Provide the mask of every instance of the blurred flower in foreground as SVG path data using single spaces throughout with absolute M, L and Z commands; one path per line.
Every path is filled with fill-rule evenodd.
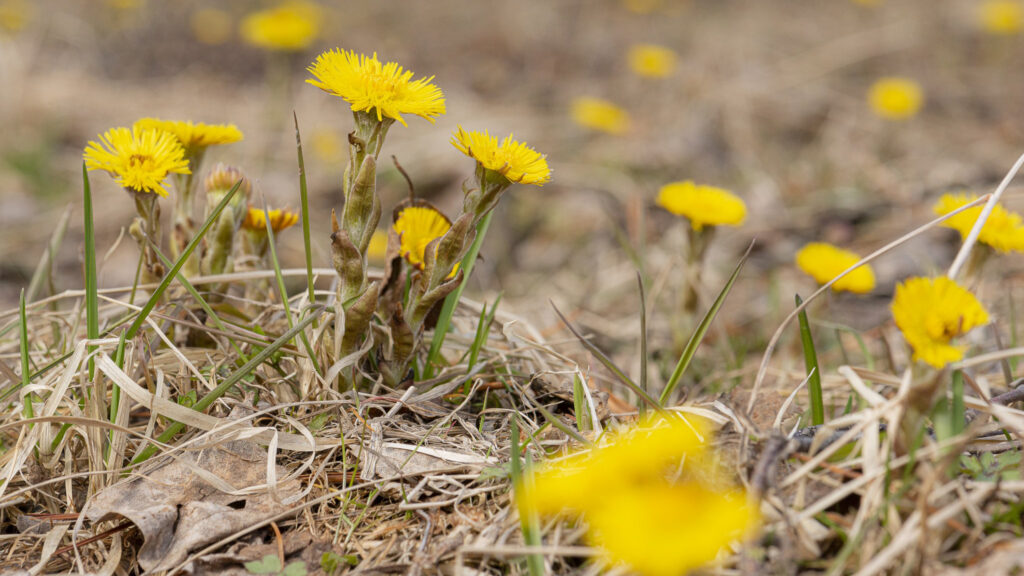
M 0 3 L 0 30 L 11 33 L 15 33 L 21 31 L 27 24 L 30 19 L 31 13 L 30 6 L 26 0 L 2 0 Z
M 723 189 L 705 185 L 698 185 L 690 181 L 682 181 L 668 184 L 662 187 L 657 198 L 657 204 L 672 213 L 688 218 L 694 230 L 699 231 L 705 226 L 716 226 L 720 225 L 739 226 L 746 220 L 746 206 L 740 198 Z
M 991 247 L 999 252 L 1024 251 L 1024 220 L 1019 214 L 1009 211 L 997 204 L 989 215 L 978 237 L 979 242 Z M 982 204 L 963 211 L 943 222 L 943 226 L 957 230 L 963 238 L 967 238 L 983 209 Z M 934 206 L 934 212 L 938 215 L 946 215 L 978 199 L 977 195 L 961 193 L 959 194 L 944 194 Z
M 316 79 L 306 79 L 308 83 L 349 102 L 353 111 L 373 113 L 379 122 L 388 117 L 406 126 L 403 114 L 414 114 L 434 123 L 436 117 L 446 113 L 444 94 L 438 87 L 431 83 L 433 76 L 412 81 L 413 72 L 405 70 L 395 62 L 380 63 L 375 53 L 372 57 L 337 49 L 322 53 L 307 69 Z
M 714 560 L 722 548 L 745 537 L 758 524 L 758 514 L 742 491 L 732 487 L 722 473 L 713 466 L 702 424 L 673 415 L 663 419 L 654 419 L 613 437 L 609 444 L 545 465 L 525 484 L 518 505 L 521 514 L 556 514 L 563 511 L 581 513 L 589 526 L 588 540 L 602 550 L 609 562 L 626 564 L 639 573 L 650 576 L 676 576 Z
M 155 193 L 165 197 L 169 195 L 162 183 L 169 173 L 190 174 L 189 164 L 185 157 L 185 151 L 173 134 L 162 130 L 136 127 L 130 130 L 126 128 L 114 128 L 99 137 L 99 142 L 90 141 L 85 150 L 84 157 L 88 170 L 105 170 L 122 186 L 135 192 Z
M 590 97 L 581 97 L 573 100 L 571 107 L 571 116 L 574 122 L 583 127 L 615 135 L 625 134 L 630 128 L 630 118 L 627 112 L 613 103 L 602 99 Z
M 629 66 L 634 73 L 640 76 L 654 78 L 665 78 L 673 74 L 677 61 L 677 54 L 671 49 L 661 46 L 649 44 L 639 44 L 631 47 L 628 53 Z
M 984 0 L 978 7 L 978 20 L 983 30 L 994 35 L 1012 35 L 1020 33 L 1024 26 L 1024 4 L 1019 0 Z
M 273 8 L 248 14 L 242 22 L 240 30 L 243 40 L 252 45 L 262 48 L 276 51 L 295 52 L 304 50 L 319 36 L 322 17 L 322 9 L 317 3 L 295 0 L 283 3 Z
M 196 40 L 205 45 L 220 45 L 225 43 L 231 38 L 233 27 L 232 18 L 228 12 L 214 8 L 201 8 L 192 13 L 190 20 L 190 28 Z
M 869 104 L 876 115 L 889 120 L 901 120 L 910 118 L 916 115 L 922 106 L 924 101 L 923 93 L 919 85 L 912 80 L 904 78 L 889 77 L 880 79 L 871 86 L 868 96 Z
M 987 312 L 973 294 L 947 277 L 930 278 L 916 277 L 897 285 L 891 307 L 894 320 L 913 350 L 913 358 L 940 369 L 951 362 L 959 361 L 963 356 L 965 347 L 951 344 L 953 338 L 967 333 L 973 328 L 987 324 L 989 320 Z
M 445 235 L 451 227 L 451 222 L 440 211 L 428 206 L 413 205 L 402 209 L 395 220 L 393 226 L 395 232 L 399 235 L 401 255 L 413 266 L 419 269 L 423 270 L 427 247 L 432 241 Z
M 852 251 L 844 250 L 830 244 L 817 242 L 808 244 L 796 253 L 796 264 L 804 272 L 816 280 L 819 284 L 824 285 L 861 260 L 860 256 Z M 875 275 L 869 263 L 860 266 L 832 285 L 831 289 L 836 292 L 847 291 L 863 294 L 871 292 L 875 286 Z

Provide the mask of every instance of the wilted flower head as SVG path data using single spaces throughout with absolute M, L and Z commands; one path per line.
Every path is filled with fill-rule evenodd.
M 550 171 L 545 157 L 523 143 L 514 140 L 512 135 L 507 136 L 501 143 L 487 132 L 466 132 L 460 125 L 452 138 L 451 143 L 464 154 L 476 160 L 483 168 L 499 173 L 513 183 L 531 184 L 540 186 L 550 181 Z
M 796 259 L 797 266 L 804 272 L 813 278 L 820 284 L 824 285 L 862 259 L 858 254 L 826 243 L 810 243 L 797 252 Z M 870 264 L 865 264 L 858 267 L 831 286 L 831 290 L 836 291 L 848 291 L 861 294 L 871 292 L 875 286 L 875 276 Z
M 989 215 L 980 233 L 978 240 L 1000 252 L 1024 251 L 1024 221 L 1019 214 L 1009 211 L 997 204 Z M 962 238 L 966 238 L 974 226 L 983 209 L 983 206 L 975 206 L 953 216 L 942 223 L 943 226 L 955 229 L 960 233 Z M 978 199 L 976 194 L 959 193 L 961 194 L 944 194 L 933 208 L 936 215 L 946 215 Z
M 630 47 L 628 54 L 628 61 L 631 69 L 636 75 L 653 78 L 664 78 L 670 76 L 674 71 L 678 57 L 674 51 L 666 47 L 649 44 L 639 44 Z
M 163 130 L 121 127 L 109 130 L 99 137 L 99 142 L 90 141 L 84 151 L 85 165 L 90 170 L 105 170 L 123 187 L 137 192 L 154 193 L 167 197 L 168 193 L 162 183 L 169 173 L 190 174 L 189 164 L 185 157 L 185 151 L 174 135 Z
M 687 217 L 695 231 L 699 231 L 705 226 L 716 226 L 720 225 L 739 226 L 746 220 L 746 204 L 737 196 L 723 189 L 705 185 L 698 185 L 691 181 L 669 183 L 661 188 L 656 203 L 674 214 Z
M 431 83 L 433 77 L 411 80 L 414 72 L 405 70 L 395 62 L 381 63 L 375 54 L 371 57 L 337 49 L 322 53 L 307 70 L 316 78 L 305 81 L 349 102 L 353 111 L 371 113 L 380 121 L 387 117 L 406 125 L 403 114 L 417 115 L 433 123 L 436 117 L 446 112 L 444 95 L 438 87 Z
M 250 207 L 242 224 L 243 228 L 257 232 L 266 232 L 266 222 L 269 220 L 271 228 L 275 234 L 296 224 L 299 220 L 299 214 L 289 210 L 275 209 L 266 211 Z
M 400 251 L 403 258 L 413 266 L 422 270 L 424 266 L 426 249 L 430 242 L 445 235 L 451 227 L 451 222 L 440 212 L 432 207 L 421 205 L 412 205 L 404 208 L 400 211 L 395 219 L 393 227 L 400 240 Z
M 243 140 L 243 133 L 233 124 L 207 124 L 200 122 L 163 120 L 156 118 L 143 118 L 135 122 L 135 126 L 144 129 L 157 129 L 172 133 L 186 150 L 189 154 L 193 154 L 210 146 L 226 144 L 237 142 Z
M 518 503 L 521 513 L 535 512 L 553 514 L 566 510 L 582 513 L 589 527 L 588 539 L 603 550 L 609 561 L 626 563 L 639 573 L 652 576 L 676 576 L 713 560 L 724 546 L 742 538 L 757 522 L 758 515 L 742 491 L 733 488 L 711 464 L 702 424 L 674 416 L 646 422 L 641 426 L 613 436 L 609 444 L 543 466 L 524 487 L 523 496 Z
M 978 19 L 983 30 L 994 35 L 1012 35 L 1020 33 L 1024 26 L 1024 4 L 1019 0 L 984 0 L 978 7 Z
M 631 123 L 629 115 L 626 111 L 609 101 L 602 99 L 590 97 L 582 97 L 574 99 L 571 106 L 571 116 L 574 122 L 583 127 L 615 135 L 621 135 L 628 131 Z
M 317 4 L 300 0 L 293 0 L 281 4 L 273 8 L 249 14 L 241 23 L 241 36 L 249 44 L 270 50 L 296 52 L 306 49 L 319 35 L 323 9 Z
M 924 103 L 924 96 L 920 86 L 914 81 L 906 78 L 888 77 L 879 79 L 871 86 L 868 96 L 869 104 L 876 115 L 888 120 L 901 120 L 910 118 L 916 115 Z
M 920 360 L 939 369 L 963 357 L 964 347 L 950 343 L 953 338 L 965 334 L 974 328 L 988 323 L 989 319 L 985 309 L 973 294 L 947 277 L 930 278 L 916 277 L 897 285 L 891 308 L 895 322 L 912 348 L 914 360 Z

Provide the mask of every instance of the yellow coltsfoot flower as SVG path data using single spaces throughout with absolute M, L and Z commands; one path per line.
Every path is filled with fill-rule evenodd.
M 871 87 L 868 94 L 868 101 L 875 114 L 882 118 L 889 120 L 902 120 L 911 118 L 916 115 L 924 104 L 924 94 L 919 84 L 909 78 L 888 77 L 877 80 Z
M 990 34 L 997 35 L 1014 35 L 1020 33 L 1024 27 L 1024 4 L 1019 0 L 984 0 L 978 7 L 978 20 L 983 30 Z
M 473 158 L 485 169 L 499 173 L 512 183 L 527 184 L 541 186 L 550 181 L 551 170 L 548 166 L 545 156 L 535 151 L 524 143 L 514 140 L 512 135 L 507 136 L 501 143 L 487 132 L 466 131 L 459 125 L 451 140 L 452 145 L 467 156 Z
M 556 514 L 563 511 L 581 513 L 589 526 L 588 540 L 601 549 L 609 562 L 626 564 L 639 573 L 651 576 L 675 576 L 710 562 L 723 547 L 744 537 L 758 522 L 758 514 L 742 491 L 734 488 L 712 464 L 714 458 L 708 457 L 707 434 L 702 423 L 673 416 L 663 419 L 652 419 L 637 427 L 611 437 L 610 443 L 544 466 L 524 486 L 517 504 L 521 513 Z
M 859 255 L 851 251 L 845 250 L 829 244 L 816 242 L 808 244 L 796 253 L 796 264 L 804 272 L 816 280 L 819 284 L 824 285 L 862 259 Z M 873 270 L 868 263 L 858 267 L 832 285 L 831 289 L 836 292 L 847 291 L 862 294 L 871 292 L 875 286 L 875 276 Z
M 691 181 L 681 181 L 668 184 L 660 189 L 656 203 L 672 213 L 688 218 L 694 230 L 699 232 L 705 226 L 717 226 L 721 225 L 740 226 L 746 219 L 746 204 L 738 197 L 725 189 L 704 185 L 698 185 Z
M 649 44 L 639 44 L 631 47 L 628 53 L 629 66 L 634 73 L 640 76 L 652 78 L 663 78 L 671 76 L 675 69 L 677 61 L 677 54 L 667 47 Z
M 319 36 L 323 10 L 318 4 L 300 0 L 292 0 L 270 9 L 251 13 L 242 21 L 240 30 L 243 40 L 252 45 L 269 50 L 288 52 L 296 52 L 304 50 Z
M 353 111 L 371 113 L 379 121 L 389 118 L 406 125 L 403 114 L 417 115 L 433 123 L 436 117 L 446 113 L 444 94 L 432 81 L 433 76 L 412 81 L 413 72 L 405 70 L 395 62 L 380 63 L 376 54 L 370 57 L 353 52 L 335 49 L 321 54 L 307 69 L 315 78 L 305 81 L 328 93 L 340 97 L 349 103 Z
M 423 270 L 425 259 L 426 248 L 432 241 L 445 235 L 451 227 L 451 221 L 440 212 L 432 207 L 421 205 L 411 205 L 402 209 L 395 219 L 393 227 L 400 240 L 400 253 L 407 262 L 418 269 Z
M 1018 214 L 1008 210 L 997 204 L 989 215 L 978 237 L 979 242 L 989 246 L 999 252 L 1024 251 L 1024 219 Z M 966 238 L 974 226 L 984 207 L 979 205 L 965 210 L 943 222 L 943 226 L 957 230 L 962 238 Z M 946 215 L 978 199 L 976 194 L 959 193 L 954 195 L 950 193 L 942 196 L 933 208 L 936 215 Z
M 144 129 L 157 129 L 172 133 L 186 150 L 191 155 L 210 146 L 228 144 L 243 140 L 243 133 L 233 124 L 206 124 L 201 122 L 164 120 L 149 117 L 136 121 L 135 126 Z
M 583 127 L 590 129 L 615 135 L 625 134 L 630 129 L 631 121 L 628 112 L 611 102 L 603 99 L 591 97 L 582 97 L 574 99 L 571 106 L 571 116 L 574 122 Z
M 913 358 L 940 369 L 950 363 L 962 359 L 965 347 L 951 343 L 953 338 L 967 333 L 973 328 L 987 324 L 989 320 L 988 313 L 974 295 L 947 277 L 929 278 L 915 276 L 898 285 L 891 306 L 894 321 L 913 350 Z
M 107 171 L 122 186 L 135 192 L 155 193 L 165 197 L 169 194 L 162 184 L 169 173 L 190 174 L 189 162 L 185 157 L 185 150 L 173 134 L 162 130 L 135 127 L 131 129 L 121 127 L 109 130 L 99 137 L 99 141 L 90 141 L 83 154 L 87 169 Z
M 299 214 L 290 210 L 282 209 L 273 209 L 266 211 L 257 208 L 249 207 L 248 211 L 242 224 L 244 229 L 265 233 L 267 220 L 270 220 L 270 226 L 275 234 L 296 224 L 299 220 Z

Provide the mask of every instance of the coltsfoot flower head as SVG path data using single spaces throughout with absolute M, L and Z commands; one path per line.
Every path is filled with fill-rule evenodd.
M 677 54 L 667 47 L 649 44 L 639 44 L 631 47 L 628 53 L 629 66 L 634 73 L 640 76 L 654 78 L 664 78 L 672 75 L 675 69 L 677 61 Z
M 742 491 L 731 488 L 707 456 L 706 431 L 701 423 L 673 417 L 647 421 L 638 427 L 613 436 L 611 443 L 545 466 L 525 486 L 518 504 L 521 513 L 553 514 L 566 510 L 582 513 L 589 526 L 588 540 L 603 550 L 609 562 L 624 562 L 641 574 L 656 576 L 678 575 L 713 560 L 722 547 L 743 537 L 757 522 L 758 516 Z
M 924 101 L 924 94 L 919 84 L 909 78 L 887 77 L 878 80 L 871 87 L 868 94 L 868 101 L 875 114 L 882 118 L 889 120 L 902 120 L 911 118 L 917 114 L 923 105 Z
M 335 49 L 321 54 L 307 69 L 316 79 L 306 79 L 306 82 L 349 102 L 353 111 L 373 114 L 379 122 L 386 117 L 406 125 L 403 114 L 417 115 L 433 123 L 436 117 L 446 113 L 444 94 L 436 85 L 432 84 L 433 77 L 412 80 L 413 72 L 405 70 L 395 62 L 380 63 L 375 53 L 371 58 L 353 52 Z
M 628 112 L 611 102 L 606 100 L 592 97 L 581 97 L 573 100 L 571 107 L 571 116 L 574 122 L 583 127 L 615 135 L 622 135 L 630 129 L 631 121 Z
M 897 285 L 891 308 L 895 322 L 912 348 L 914 360 L 920 360 L 936 368 L 940 368 L 963 357 L 964 346 L 951 344 L 952 338 L 965 334 L 974 328 L 988 323 L 989 319 L 987 311 L 972 293 L 946 277 L 931 278 L 915 277 Z
M 674 214 L 687 217 L 695 231 L 699 231 L 705 226 L 716 226 L 720 225 L 739 226 L 746 220 L 746 205 L 740 198 L 723 189 L 705 185 L 698 185 L 691 181 L 669 183 L 661 188 L 656 203 Z
M 261 209 L 250 207 L 242 224 L 243 228 L 257 232 L 265 232 L 266 228 L 266 222 L 269 220 L 271 228 L 275 234 L 296 224 L 299 220 L 299 214 L 290 210 L 276 209 L 265 211 Z
M 184 149 L 173 134 L 160 130 L 135 127 L 131 129 L 121 127 L 109 130 L 99 137 L 99 141 L 90 141 L 84 151 L 85 165 L 90 170 L 102 170 L 108 172 L 123 187 L 137 192 L 155 193 L 165 197 L 169 194 L 162 184 L 168 173 L 189 174 L 190 170 Z
M 426 248 L 432 241 L 445 235 L 451 227 L 451 222 L 440 212 L 432 207 L 421 205 L 411 205 L 402 209 L 395 219 L 393 227 L 400 240 L 400 252 L 403 258 L 413 266 L 421 270 L 424 268 Z
M 450 141 L 461 152 L 477 161 L 483 168 L 499 173 L 513 183 L 530 184 L 540 186 L 550 181 L 551 172 L 544 156 L 521 142 L 514 140 L 512 135 L 507 136 L 501 143 L 486 131 L 482 133 L 476 131 L 466 132 L 460 125 Z
M 204 182 L 207 193 L 216 192 L 220 192 L 225 193 L 229 191 L 241 180 L 240 189 L 235 198 L 247 198 L 251 193 L 251 183 L 242 171 L 235 167 L 226 165 L 222 163 L 218 163 L 208 174 Z
M 1000 252 L 1020 251 L 1024 252 L 1024 220 L 1019 214 L 1009 211 L 997 204 L 987 219 L 977 240 Z M 967 237 L 984 208 L 980 205 L 965 210 L 943 222 L 943 226 L 957 230 L 963 239 Z M 934 212 L 938 215 L 946 215 L 978 199 L 976 194 L 958 193 L 960 194 L 944 194 L 934 206 Z
M 1019 0 L 984 0 L 978 7 L 978 19 L 983 30 L 990 34 L 997 35 L 1014 35 L 1020 33 L 1024 27 L 1024 4 Z
M 859 255 L 851 251 L 844 250 L 828 243 L 809 243 L 796 253 L 796 264 L 804 272 L 816 280 L 819 284 L 823 285 L 829 282 L 841 273 L 862 259 Z M 831 289 L 836 292 L 843 291 L 848 291 L 862 294 L 871 292 L 875 286 L 875 275 L 870 265 L 865 264 L 860 266 L 832 285 Z
M 281 4 L 273 8 L 249 14 L 241 23 L 241 35 L 246 42 L 255 46 L 276 51 L 295 52 L 305 50 L 320 34 L 320 22 L 322 18 L 322 8 L 317 4 L 300 0 L 293 0 Z
M 207 124 L 200 122 L 163 120 L 156 118 L 143 118 L 135 122 L 135 126 L 144 129 L 157 129 L 172 133 L 178 140 L 188 153 L 193 154 L 210 146 L 226 144 L 237 142 L 243 140 L 243 133 L 233 124 Z

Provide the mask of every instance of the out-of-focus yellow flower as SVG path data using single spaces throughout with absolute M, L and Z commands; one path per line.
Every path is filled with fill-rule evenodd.
M 276 51 L 295 52 L 305 50 L 320 34 L 320 23 L 323 16 L 321 7 L 316 3 L 299 0 L 293 0 L 281 4 L 273 8 L 252 13 L 245 17 L 241 24 L 241 36 L 247 43 L 262 48 Z
M 973 294 L 946 277 L 931 278 L 915 277 L 897 285 L 891 308 L 895 322 L 912 348 L 914 360 L 920 360 L 936 368 L 940 368 L 963 357 L 964 347 L 952 344 L 952 338 L 965 334 L 974 328 L 988 323 L 989 319 L 986 310 Z
M 372 235 L 366 251 L 366 255 L 368 259 L 379 262 L 384 260 L 387 254 L 388 242 L 388 234 L 381 230 L 375 230 Z
M 102 170 L 108 172 L 121 186 L 137 192 L 156 193 L 165 197 L 169 195 L 162 183 L 169 173 L 190 174 L 189 164 L 185 157 L 185 151 L 174 135 L 166 131 L 136 127 L 130 129 L 121 127 L 109 130 L 99 137 L 99 142 L 90 141 L 84 151 L 85 165 L 90 170 Z
M 1024 220 L 1019 214 L 1009 211 L 997 204 L 989 215 L 980 233 L 978 240 L 1000 252 L 1019 251 L 1024 252 Z M 966 210 L 944 221 L 941 225 L 957 230 L 963 239 L 967 237 L 984 208 L 980 205 Z M 961 194 L 944 194 L 934 206 L 934 212 L 938 215 L 945 215 L 978 199 L 976 194 L 959 193 Z
M 661 8 L 664 0 L 622 0 L 623 4 L 627 10 L 637 14 L 650 14 Z
M 319 160 L 326 163 L 335 163 L 343 160 L 343 142 L 336 131 L 328 129 L 321 129 L 314 132 L 311 139 L 311 146 L 314 153 Z
M 216 124 L 208 125 L 200 122 L 163 120 L 156 118 L 144 118 L 136 121 L 135 126 L 144 129 L 159 129 L 173 134 L 190 155 L 210 146 L 237 142 L 243 139 L 243 133 L 233 124 Z
M 270 226 L 275 234 L 296 224 L 299 220 L 299 214 L 290 210 L 274 209 L 266 211 L 260 209 L 249 207 L 242 225 L 244 229 L 265 233 L 267 220 L 270 220 Z
M 394 222 L 393 227 L 400 239 L 400 253 L 413 267 L 423 270 L 426 249 L 430 242 L 446 234 L 451 227 L 451 223 L 442 213 L 428 206 L 413 205 L 403 208 Z
M 804 272 L 813 278 L 820 284 L 824 285 L 861 260 L 860 256 L 854 252 L 842 249 L 827 243 L 809 243 L 796 253 L 796 264 Z M 831 289 L 836 292 L 843 291 L 848 291 L 862 294 L 871 292 L 875 286 L 875 275 L 869 263 L 860 266 L 832 285 Z
M 340 97 L 350 103 L 352 111 L 374 113 L 380 122 L 387 116 L 406 126 L 403 114 L 417 115 L 433 123 L 436 117 L 446 113 L 444 94 L 432 81 L 433 76 L 412 81 L 413 72 L 405 70 L 395 62 L 380 63 L 375 54 L 371 57 L 348 51 L 334 49 L 321 54 L 307 69 L 315 78 L 305 81 L 328 93 Z
M 512 135 L 507 136 L 501 143 L 486 131 L 482 133 L 475 131 L 467 132 L 459 125 L 450 142 L 464 154 L 476 160 L 483 168 L 499 173 L 513 183 L 529 184 L 541 186 L 550 181 L 550 171 L 545 157 L 523 143 L 514 140 Z
M 626 563 L 639 573 L 651 576 L 676 576 L 713 560 L 723 547 L 744 537 L 758 521 L 758 515 L 742 491 L 732 488 L 706 455 L 705 432 L 701 423 L 672 417 L 647 421 L 641 426 L 613 436 L 609 444 L 543 466 L 525 486 L 518 504 L 521 513 L 555 514 L 565 510 L 582 513 L 589 526 L 588 539 L 602 550 L 609 561 Z
M 672 75 L 675 69 L 677 61 L 677 54 L 671 49 L 661 46 L 649 44 L 640 44 L 630 47 L 628 54 L 629 66 L 634 73 L 640 76 L 654 78 L 664 78 Z
M 615 135 L 620 135 L 625 133 L 629 130 L 631 122 L 628 112 L 607 100 L 591 97 L 581 97 L 573 100 L 571 107 L 571 116 L 574 122 L 583 127 Z
M 16 33 L 25 28 L 31 17 L 31 8 L 26 0 L 4 0 L 0 2 L 0 30 L 11 33 Z
M 196 40 L 205 45 L 221 45 L 230 40 L 234 26 L 231 15 L 226 11 L 215 8 L 202 8 L 193 12 L 190 18 L 190 28 Z
M 901 120 L 910 118 L 916 115 L 924 104 L 924 97 L 922 89 L 915 81 L 906 78 L 888 77 L 879 79 L 871 87 L 868 94 L 868 101 L 875 114 L 885 119 L 892 120 Z
M 672 213 L 688 218 L 694 230 L 699 231 L 705 226 L 717 226 L 721 225 L 740 226 L 746 219 L 746 206 L 742 200 L 730 192 L 720 188 L 704 185 L 698 185 L 691 181 L 669 183 L 661 188 L 656 203 Z
M 1024 26 L 1024 5 L 1018 0 L 984 0 L 978 7 L 978 19 L 983 30 L 994 35 L 1014 35 L 1020 33 Z

